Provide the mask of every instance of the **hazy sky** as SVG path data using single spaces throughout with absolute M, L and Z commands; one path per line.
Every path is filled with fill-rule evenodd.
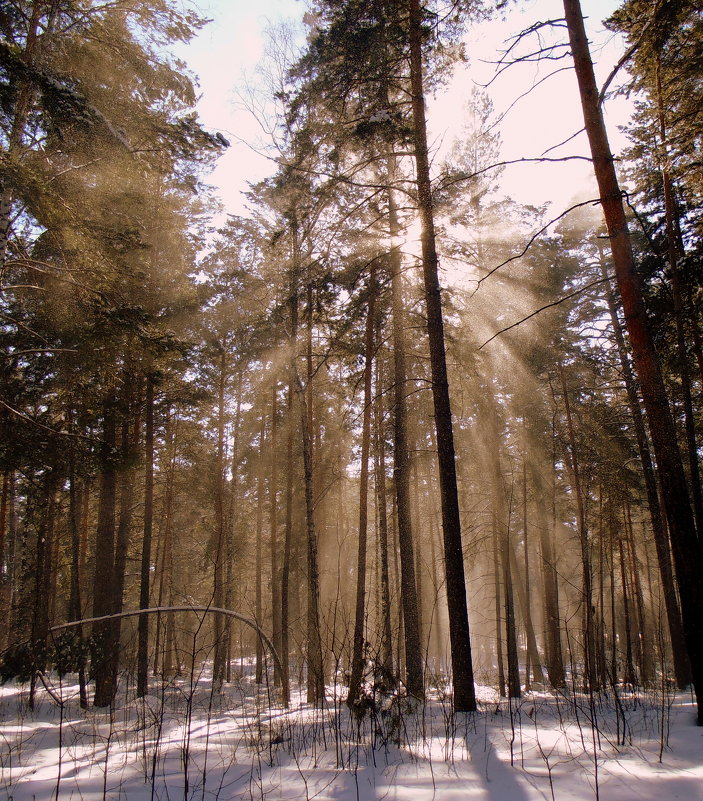
M 265 28 L 286 20 L 299 21 L 305 10 L 305 0 L 197 0 L 196 7 L 212 21 L 188 47 L 179 48 L 179 54 L 199 78 L 202 97 L 198 109 L 206 127 L 220 131 L 233 143 L 211 176 L 228 213 L 241 213 L 244 207 L 241 195 L 247 180 L 258 180 L 273 171 L 273 165 L 240 141 L 253 142 L 260 132 L 256 122 L 238 99 L 248 79 L 253 80 L 264 53 Z M 495 68 L 486 62 L 495 61 L 506 39 L 540 20 L 559 18 L 564 14 L 560 0 L 529 0 L 517 3 L 505 20 L 494 20 L 474 28 L 467 36 L 470 65 L 458 72 L 446 91 L 429 102 L 429 121 L 436 150 L 447 146 L 461 129 L 464 103 L 474 85 L 489 82 Z M 566 139 L 583 126 L 573 71 L 564 71 L 544 82 L 511 109 L 500 126 L 504 159 L 534 157 Z M 589 164 L 581 163 L 533 167 L 518 165 L 508 168 L 500 178 L 505 193 L 524 203 L 539 205 L 549 201 L 565 207 L 574 196 L 583 197 L 594 191 Z M 615 0 L 582 0 L 592 42 L 592 52 L 600 82 L 606 77 L 622 53 L 622 43 L 602 28 L 601 21 L 619 5 Z M 497 113 L 508 108 L 513 101 L 551 70 L 571 63 L 566 60 L 539 65 L 517 65 L 503 74 L 489 88 Z M 625 140 L 616 127 L 627 119 L 628 102 L 616 98 L 605 107 L 613 151 L 618 152 Z M 584 134 L 550 155 L 585 154 L 587 146 Z

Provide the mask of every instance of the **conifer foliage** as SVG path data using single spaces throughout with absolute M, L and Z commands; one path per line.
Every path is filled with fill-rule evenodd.
M 403 709 L 417 710 L 430 698 L 450 699 L 452 714 L 475 713 L 478 682 L 513 700 L 535 690 L 596 694 L 674 681 L 701 694 L 701 404 L 703 388 L 700 180 L 700 12 L 695 3 L 624 2 L 606 24 L 624 36 L 627 90 L 638 94 L 626 158 L 616 171 L 578 1 L 564 0 L 565 17 L 524 31 L 501 63 L 572 57 L 599 196 L 558 214 L 519 204 L 502 191 L 500 119 L 487 91 L 466 91 L 465 127 L 439 157 L 432 129 L 432 96 L 444 91 L 453 68 L 466 62 L 465 32 L 492 14 L 491 4 L 374 0 L 316 1 L 304 15 L 307 43 L 291 58 L 280 40 L 272 72 L 271 176 L 249 187 L 247 214 L 218 218 L 205 175 L 229 142 L 197 120 L 193 78 L 168 49 L 195 36 L 205 21 L 176 1 L 8 0 L 0 14 L 0 673 L 28 684 L 30 704 L 45 672 L 76 673 L 82 706 L 112 707 L 167 681 L 183 682 L 211 670 L 213 697 L 238 678 L 271 685 L 284 706 L 299 689 L 313 709 L 344 699 L 355 719 L 406 698 Z M 559 39 L 542 52 L 518 48 L 548 30 Z

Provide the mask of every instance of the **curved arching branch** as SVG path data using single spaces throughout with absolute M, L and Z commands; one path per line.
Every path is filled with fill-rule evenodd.
M 272 642 L 256 622 L 232 610 L 210 606 L 185 606 L 152 607 L 145 609 L 131 610 L 109 615 L 86 618 L 54 625 L 49 630 L 50 635 L 55 632 L 88 624 L 103 622 L 120 618 L 137 617 L 146 614 L 173 612 L 184 612 L 221 614 L 238 620 L 254 630 L 269 651 L 284 682 L 283 691 L 284 705 L 288 707 L 289 691 L 285 674 L 282 669 L 280 659 Z

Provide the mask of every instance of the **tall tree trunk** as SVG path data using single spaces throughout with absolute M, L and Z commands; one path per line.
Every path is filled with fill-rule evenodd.
M 314 513 L 313 479 L 311 441 L 308 423 L 307 407 L 312 401 L 311 397 L 306 399 L 302 385 L 298 380 L 297 385 L 301 416 L 305 504 L 305 510 L 307 549 L 308 595 L 307 628 L 307 701 L 317 706 L 323 706 L 325 694 L 325 680 L 323 664 L 319 607 L 319 574 L 316 531 Z
M 154 376 L 150 371 L 146 379 L 145 406 L 145 477 L 143 533 L 140 572 L 140 609 L 150 608 L 151 559 L 153 524 L 154 470 Z M 149 616 L 145 614 L 139 616 L 138 631 L 137 679 L 137 697 L 144 697 L 148 691 L 148 676 Z
M 308 575 L 307 590 L 307 701 L 319 707 L 323 706 L 325 695 L 325 680 L 322 648 L 320 610 L 320 593 L 317 532 L 315 516 L 314 471 L 314 422 L 313 407 L 314 403 L 313 382 L 314 377 L 312 348 L 313 328 L 313 283 L 309 282 L 307 288 L 306 367 L 307 373 L 304 391 L 298 379 L 297 385 L 300 398 L 305 499 L 307 571 Z
M 637 552 L 635 542 L 630 505 L 626 498 L 625 503 L 625 523 L 626 541 L 629 554 L 630 579 L 635 602 L 638 622 L 637 654 L 640 671 L 641 684 L 650 685 L 654 677 L 654 668 L 653 655 L 654 651 L 649 642 L 647 621 L 640 568 L 637 559 Z
M 264 501 L 264 464 L 265 448 L 266 416 L 264 412 L 261 422 L 259 446 L 259 462 L 257 480 L 256 535 L 255 554 L 255 620 L 258 626 L 263 626 L 263 592 L 262 588 L 263 558 L 263 523 Z M 255 682 L 260 685 L 263 680 L 263 643 L 260 636 L 256 637 L 256 651 Z
M 116 444 L 116 405 L 113 393 L 104 402 L 104 427 L 100 458 L 99 501 L 95 553 L 95 575 L 93 589 L 93 617 L 112 615 L 114 600 L 115 576 L 115 528 L 117 477 L 115 464 Z M 114 642 L 114 627 L 110 621 L 93 625 L 93 661 L 92 670 L 95 680 L 94 707 L 106 707 L 112 704 L 116 688 L 112 665 L 113 653 L 119 644 Z
M 655 545 L 671 643 L 675 679 L 680 690 L 690 684 L 691 674 L 684 638 L 683 628 L 672 568 L 670 543 L 660 505 L 656 477 L 643 416 L 641 411 L 637 388 L 617 310 L 616 301 L 610 282 L 606 280 L 606 298 L 620 362 L 641 463 L 650 518 Z M 607 277 L 604 255 L 599 241 L 600 268 L 603 279 Z
M 386 473 L 385 448 L 385 438 L 383 428 L 383 387 L 381 362 L 377 359 L 376 400 L 374 407 L 375 439 L 375 477 L 376 503 L 378 510 L 378 534 L 379 542 L 382 639 L 380 651 L 383 670 L 383 683 L 389 689 L 395 685 L 392 638 L 391 599 L 389 561 Z
M 486 388 L 486 411 L 488 435 L 488 455 L 492 489 L 492 522 L 493 536 L 499 551 L 502 580 L 507 666 L 507 689 L 509 698 L 521 698 L 521 692 L 518 659 L 515 612 L 513 588 L 513 569 L 514 559 L 510 533 L 510 523 L 511 511 L 506 500 L 506 493 L 500 463 L 500 438 L 497 412 L 495 406 L 496 402 L 489 388 Z
M 598 606 L 595 618 L 596 628 L 595 636 L 596 642 L 596 667 L 599 679 L 599 686 L 608 687 L 606 646 L 605 641 L 606 636 L 605 621 L 605 520 L 603 496 L 603 488 L 601 484 L 599 488 L 598 519 Z
M 618 639 L 616 605 L 616 554 L 615 547 L 616 537 L 615 528 L 612 521 L 612 514 L 610 514 L 608 522 L 610 563 L 610 602 L 611 642 L 612 646 L 611 651 L 611 663 L 610 667 L 611 677 L 611 683 L 614 688 L 618 683 Z
M 698 707 L 698 722 L 703 726 L 703 585 L 700 580 L 701 548 L 697 535 L 681 456 L 678 448 L 675 425 L 666 394 L 661 368 L 648 325 L 639 277 L 636 271 L 620 188 L 617 179 L 602 114 L 579 0 L 564 0 L 565 14 L 594 168 L 611 244 L 617 282 L 623 304 L 624 315 L 651 433 L 655 455 L 663 491 L 679 591 L 684 630 Z
M 71 545 L 70 590 L 68 608 L 68 621 L 74 621 L 82 618 L 81 588 L 83 583 L 83 575 L 81 571 L 81 527 L 83 495 L 79 490 L 76 473 L 75 456 L 75 447 L 72 442 L 69 451 L 69 522 Z M 80 625 L 76 630 L 76 636 L 80 653 L 79 660 L 79 701 L 81 709 L 88 709 L 88 700 L 86 682 L 85 659 L 82 655 L 83 635 L 83 629 Z M 73 423 L 69 415 L 69 424 L 73 430 Z
M 365 339 L 364 385 L 361 452 L 359 488 L 359 518 L 355 621 L 351 675 L 347 703 L 351 706 L 361 698 L 361 688 L 365 660 L 364 655 L 364 628 L 366 608 L 366 566 L 367 544 L 369 455 L 371 438 L 372 390 L 376 294 L 376 262 L 372 261 L 370 268 Z
M 231 463 L 231 482 L 225 541 L 225 568 L 224 609 L 235 609 L 234 581 L 234 537 L 239 524 L 238 504 L 239 474 L 239 449 L 243 379 L 243 372 L 241 367 L 238 372 L 236 391 L 236 406 L 233 430 L 233 441 Z M 227 683 L 232 680 L 231 666 L 232 656 L 233 632 L 232 619 L 228 615 L 224 621 L 224 634 L 226 645 L 225 670 L 225 676 Z M 259 644 L 261 639 L 256 639 Z
M 5 650 L 9 633 L 9 608 L 8 599 L 10 565 L 8 541 L 8 512 L 10 496 L 11 471 L 5 469 L 2 473 L 2 486 L 0 502 L 0 652 Z
M 387 158 L 388 180 L 387 200 L 391 245 L 389 257 L 391 274 L 393 359 L 394 399 L 394 434 L 393 441 L 395 505 L 399 547 L 398 554 L 400 563 L 401 603 L 403 625 L 406 680 L 405 684 L 409 695 L 419 698 L 424 698 L 422 655 L 418 615 L 418 603 L 414 561 L 413 537 L 410 504 L 410 463 L 408 449 L 407 418 L 407 381 L 405 351 L 405 315 L 401 272 L 400 229 L 393 186 L 396 174 L 395 156 L 389 154 Z
M 582 574 L 582 596 L 584 627 L 583 645 L 584 647 L 585 675 L 590 691 L 599 690 L 595 654 L 595 628 L 592 583 L 592 571 L 589 536 L 588 532 L 584 496 L 575 436 L 575 429 L 563 365 L 559 363 L 558 367 L 563 394 L 568 437 L 568 449 L 566 453 L 567 468 L 570 475 L 577 508 L 577 526 L 581 552 Z
M 278 390 L 277 381 L 274 380 L 272 391 L 271 432 L 271 441 L 270 452 L 271 470 L 269 478 L 269 521 L 270 543 L 272 630 L 274 647 L 279 655 L 282 656 L 281 623 L 281 588 L 279 570 L 278 513 L 277 502 L 278 494 L 278 431 L 277 408 L 277 394 Z M 280 686 L 282 679 L 277 663 L 274 668 L 274 686 Z
M 219 360 L 217 420 L 217 437 L 214 484 L 215 528 L 213 586 L 213 605 L 220 608 L 224 607 L 225 591 L 225 572 L 227 525 L 225 502 L 225 394 L 228 375 L 228 365 L 227 354 L 223 346 Z M 214 635 L 213 684 L 217 687 L 221 686 L 226 678 L 227 645 L 226 638 L 226 625 L 222 615 L 215 615 L 213 623 Z
M 167 409 L 165 425 L 165 484 L 159 530 L 161 547 L 157 549 L 156 566 L 159 579 L 158 606 L 171 607 L 174 603 L 174 556 L 173 511 L 174 493 L 178 439 L 177 440 L 179 418 Z M 176 650 L 175 616 L 174 612 L 166 612 L 163 627 L 163 647 L 161 653 L 161 677 L 169 678 L 179 674 L 180 666 Z M 157 616 L 157 646 L 155 650 L 158 658 L 159 652 L 161 614 Z
M 544 680 L 531 613 L 529 601 L 530 595 L 527 585 L 532 582 L 522 580 L 520 568 L 515 550 L 511 547 L 510 556 L 512 566 L 511 571 L 513 582 L 517 592 L 518 603 L 525 623 L 526 648 L 528 664 L 531 665 L 532 675 L 535 682 L 543 684 Z M 526 567 L 525 575 L 529 577 L 529 563 Z M 526 678 L 526 690 L 531 689 Z
M 31 643 L 34 650 L 33 668 L 30 685 L 29 702 L 30 709 L 34 709 L 34 702 L 37 673 L 46 669 L 46 659 L 44 650 L 49 632 L 50 616 L 52 575 L 54 568 L 54 545 L 57 483 L 58 477 L 53 469 L 46 474 L 43 483 L 43 501 L 36 539 L 36 552 L 34 584 L 31 600 Z
M 444 329 L 438 271 L 428 153 L 422 68 L 422 24 L 419 0 L 409 0 L 410 26 L 410 58 L 414 148 L 419 210 L 422 228 L 421 241 L 435 421 L 438 453 L 440 490 L 445 558 L 446 581 L 454 694 L 454 708 L 458 711 L 476 711 L 476 704 L 467 605 L 460 517 L 457 488 L 455 456 L 444 338 Z
M 130 426 L 128 417 L 129 411 L 125 409 L 121 427 L 120 444 L 122 467 L 119 478 L 119 510 L 115 548 L 114 577 L 114 594 L 112 606 L 112 614 L 122 613 L 123 605 L 127 559 L 131 526 L 134 480 L 133 469 L 130 463 L 132 451 L 136 444 L 130 441 Z M 119 667 L 121 624 L 121 618 L 116 618 L 113 623 L 112 639 L 116 646 L 113 653 L 112 668 L 116 684 Z M 135 435 L 139 429 L 135 423 Z
M 636 683 L 633 656 L 633 626 L 631 606 L 631 590 L 628 575 L 624 536 L 618 536 L 616 530 L 616 520 L 614 512 L 611 507 L 610 522 L 613 540 L 617 537 L 623 609 L 623 626 L 625 645 L 625 664 L 622 682 L 633 687 Z
M 496 652 L 498 679 L 498 689 L 501 697 L 506 697 L 507 693 L 503 649 L 503 644 L 502 627 L 501 623 L 503 618 L 501 612 L 502 606 L 501 599 L 502 595 L 501 590 L 501 574 L 499 552 L 499 545 L 494 516 L 493 521 L 492 541 L 493 545 L 494 602 L 495 610 L 495 624 Z
M 293 449 L 295 429 L 295 421 L 294 408 L 296 400 L 295 385 L 298 318 L 298 299 L 297 276 L 293 273 L 290 278 L 288 303 L 290 318 L 290 328 L 288 340 L 289 353 L 288 375 L 286 443 L 286 487 L 284 543 L 281 578 L 281 661 L 283 676 L 283 688 L 289 687 L 290 679 L 290 627 L 289 623 L 290 613 L 290 581 L 293 538 L 293 503 L 294 453 Z M 297 265 L 297 236 L 294 245 L 294 260 Z
M 554 425 L 552 424 L 551 438 L 552 442 L 550 465 L 552 478 L 548 489 L 543 477 L 536 467 L 532 470 L 532 481 L 537 490 L 537 507 L 541 562 L 544 592 L 544 614 L 546 666 L 550 685 L 556 689 L 564 687 L 565 675 L 561 642 L 558 573 L 557 575 L 554 545 L 554 531 L 556 520 L 556 489 L 555 446 Z M 551 496 L 552 515 L 550 521 L 545 506 L 545 500 Z
M 657 105 L 662 153 L 662 178 L 665 206 L 665 222 L 670 273 L 676 331 L 676 341 L 679 373 L 681 377 L 681 390 L 683 405 L 686 449 L 688 461 L 692 503 L 699 540 L 703 535 L 703 497 L 696 440 L 695 420 L 692 400 L 691 379 L 686 340 L 685 321 L 686 316 L 679 265 L 680 254 L 676 232 L 676 213 L 673 183 L 670 171 L 670 161 L 668 153 L 668 142 L 660 66 L 660 54 L 657 54 Z
M 544 678 L 535 636 L 530 599 L 531 599 L 531 578 L 528 539 L 528 487 L 527 464 L 527 449 L 525 448 L 523 455 L 522 471 L 523 527 L 524 565 L 525 570 L 524 593 L 522 591 L 522 583 L 518 581 L 518 590 L 519 600 L 522 607 L 526 630 L 528 657 L 528 666 L 526 670 L 526 689 L 529 689 L 530 681 L 530 665 L 534 681 L 540 684 L 544 684 Z

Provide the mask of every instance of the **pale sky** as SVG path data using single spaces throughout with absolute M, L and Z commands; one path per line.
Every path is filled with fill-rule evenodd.
M 237 98 L 248 80 L 254 80 L 264 52 L 264 32 L 267 26 L 285 21 L 299 22 L 306 8 L 304 0 L 196 0 L 196 8 L 212 21 L 189 46 L 179 48 L 178 54 L 198 77 L 202 96 L 198 107 L 203 124 L 209 129 L 221 131 L 232 143 L 210 177 L 228 213 L 243 213 L 245 182 L 258 180 L 273 172 L 274 165 L 238 140 L 253 143 L 261 133 L 254 119 Z M 484 62 L 496 60 L 503 41 L 537 21 L 562 17 L 563 11 L 560 0 L 523 0 L 513 7 L 505 20 L 498 19 L 474 28 L 467 35 L 468 69 L 459 71 L 442 95 L 429 101 L 429 122 L 435 148 L 447 146 L 461 129 L 463 105 L 474 83 L 485 84 L 492 76 L 494 67 Z M 570 69 L 548 79 L 510 110 L 500 127 L 504 160 L 539 156 L 543 151 L 565 140 L 583 126 L 574 73 Z M 508 168 L 501 177 L 502 190 L 519 202 L 538 206 L 551 201 L 554 209 L 568 206 L 575 196 L 581 199 L 595 192 L 590 164 L 574 162 L 535 166 L 517 165 Z M 601 83 L 623 52 L 621 41 L 605 30 L 600 22 L 618 6 L 617 0 L 582 0 L 592 42 L 592 54 Z M 538 65 L 516 65 L 499 77 L 488 89 L 498 113 L 505 109 L 534 83 L 556 67 L 571 65 L 569 60 Z M 615 155 L 626 144 L 616 125 L 626 122 L 630 103 L 618 98 L 606 104 L 606 122 Z M 584 134 L 549 155 L 586 154 L 588 148 Z

